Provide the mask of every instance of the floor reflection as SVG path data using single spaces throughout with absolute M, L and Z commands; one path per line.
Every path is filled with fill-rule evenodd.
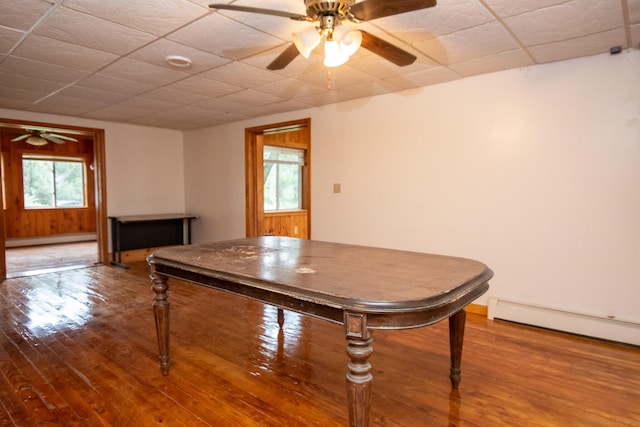
M 89 297 L 89 292 L 70 292 L 68 281 L 63 282 L 62 277 L 56 274 L 28 277 L 22 291 L 24 298 L 24 313 L 27 318 L 25 324 L 36 336 L 40 337 L 58 332 L 62 329 L 76 329 L 84 325 L 90 320 L 93 304 Z M 72 287 L 77 291 L 77 285 Z
M 275 306 L 264 305 L 257 324 L 261 330 L 257 338 L 252 341 L 257 345 L 252 348 L 250 362 L 252 366 L 260 371 L 253 374 L 257 375 L 264 373 L 272 373 L 281 374 L 285 373 L 298 383 L 300 379 L 309 378 L 314 371 L 310 363 L 296 364 L 299 360 L 309 360 L 309 340 L 302 338 L 306 323 L 308 319 L 297 313 L 284 310 L 284 324 L 281 330 L 278 323 L 278 310 Z

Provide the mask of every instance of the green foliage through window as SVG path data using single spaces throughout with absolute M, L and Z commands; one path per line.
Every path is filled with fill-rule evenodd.
M 23 156 L 23 183 L 24 205 L 26 209 L 85 207 L 85 186 L 84 165 L 82 160 L 64 160 Z
M 296 210 L 301 209 L 302 169 L 304 165 L 304 150 L 270 146 L 264 146 L 264 211 L 277 211 Z

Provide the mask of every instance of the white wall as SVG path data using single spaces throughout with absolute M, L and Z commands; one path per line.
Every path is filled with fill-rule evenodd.
M 187 209 L 203 216 L 195 225 L 194 239 L 199 242 L 244 236 L 244 128 L 305 117 L 312 117 L 312 238 L 317 239 L 456 255 L 482 260 L 496 272 L 489 293 L 478 301 L 485 304 L 489 296 L 597 315 L 605 315 L 640 322 L 640 152 L 640 52 L 634 49 L 615 56 L 602 55 L 474 77 L 412 91 L 359 100 L 185 133 L 185 193 Z M 332 183 L 341 183 L 342 193 L 332 194 Z
M 183 135 L 181 131 L 163 129 L 45 114 L 32 113 L 14 110 L 0 109 L 0 117 L 19 120 L 43 122 L 47 123 L 104 129 L 105 135 L 107 213 L 113 216 L 136 214 L 147 214 L 184 212 L 184 164 Z

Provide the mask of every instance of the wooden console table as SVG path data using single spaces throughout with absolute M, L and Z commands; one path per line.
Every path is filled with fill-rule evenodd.
M 166 376 L 170 370 L 168 278 L 175 278 L 246 297 L 278 307 L 280 327 L 283 321 L 282 308 L 344 325 L 349 360 L 346 375 L 350 426 L 368 426 L 371 398 L 371 366 L 368 359 L 372 353 L 373 330 L 414 328 L 430 325 L 449 318 L 451 358 L 450 378 L 453 388 L 457 388 L 460 380 L 461 355 L 466 314 L 463 308 L 487 291 L 492 272 L 485 264 L 469 259 L 342 244 L 270 236 L 162 249 L 147 257 L 151 270 L 152 289 L 155 293 L 154 309 L 159 347 L 161 372 Z
M 151 248 L 163 246 L 191 244 L 191 221 L 199 216 L 188 214 L 157 214 L 153 215 L 109 216 L 111 223 L 112 253 L 112 264 L 124 268 L 129 268 L 126 264 L 122 263 L 122 251 L 137 249 Z

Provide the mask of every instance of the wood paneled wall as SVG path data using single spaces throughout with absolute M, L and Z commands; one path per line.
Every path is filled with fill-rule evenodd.
M 264 229 L 265 233 L 280 236 L 287 236 L 308 239 L 309 237 L 308 226 L 308 215 L 306 210 L 301 211 L 284 212 L 266 213 L 264 215 Z
M 44 146 L 31 146 L 24 141 L 12 142 L 11 139 L 21 135 L 23 131 L 16 129 L 2 129 L 1 139 L 2 163 L 4 182 L 5 233 L 7 238 L 39 237 L 63 234 L 96 232 L 96 218 L 94 172 L 89 166 L 93 163 L 93 142 L 89 139 L 78 136 L 79 141 L 62 144 L 49 143 Z M 24 200 L 22 188 L 22 154 L 31 154 L 52 155 L 64 157 L 79 157 L 84 158 L 87 166 L 86 171 L 86 184 L 87 206 L 83 208 L 43 209 L 24 209 Z

